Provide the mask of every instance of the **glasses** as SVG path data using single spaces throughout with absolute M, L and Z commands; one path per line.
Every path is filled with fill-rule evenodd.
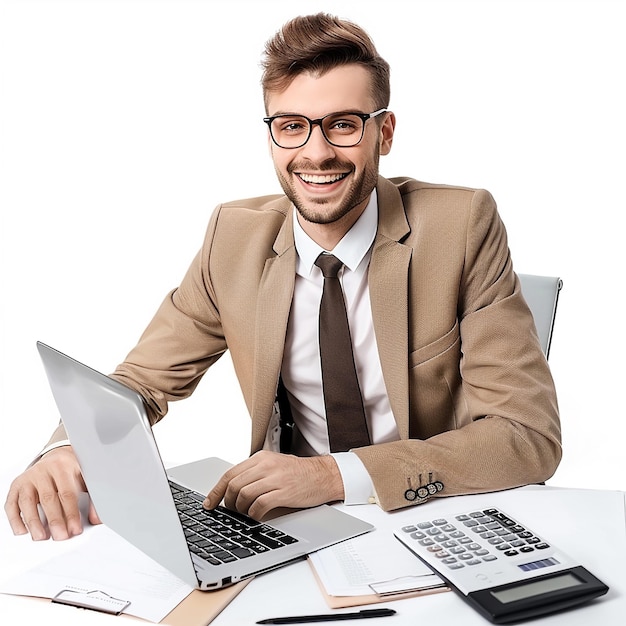
M 384 108 L 371 113 L 347 112 L 332 113 L 320 118 L 313 120 L 303 115 L 291 114 L 285 114 L 264 118 L 263 121 L 268 124 L 272 140 L 277 146 L 287 149 L 295 149 L 304 146 L 310 138 L 314 126 L 318 124 L 326 141 L 333 146 L 346 148 L 356 146 L 363 138 L 366 121 L 388 111 Z

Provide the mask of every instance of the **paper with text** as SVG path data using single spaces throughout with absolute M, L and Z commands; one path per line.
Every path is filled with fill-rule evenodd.
M 333 596 L 353 596 L 377 594 L 381 595 L 406 592 L 443 586 L 444 582 L 414 555 L 397 541 L 390 531 L 378 529 L 370 533 L 335 545 L 312 554 L 310 559 L 327 593 Z

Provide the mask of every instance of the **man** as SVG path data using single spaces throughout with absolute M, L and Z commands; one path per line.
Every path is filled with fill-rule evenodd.
M 385 511 L 425 502 L 431 497 L 503 489 L 548 479 L 560 462 L 560 426 L 553 382 L 509 255 L 505 230 L 491 196 L 485 191 L 421 183 L 409 178 L 386 180 L 378 175 L 379 158 L 391 150 L 396 116 L 389 109 L 389 69 L 364 31 L 354 24 L 321 14 L 293 19 L 266 46 L 263 80 L 269 148 L 285 196 L 270 196 L 223 204 L 213 213 L 202 248 L 179 287 L 168 295 L 137 345 L 112 376 L 141 393 L 153 424 L 166 414 L 168 401 L 187 397 L 210 367 L 228 348 L 252 419 L 251 457 L 229 470 L 206 498 L 209 509 L 220 503 L 259 518 L 278 506 L 305 507 L 336 501 L 351 503 L 377 502 Z M 60 426 L 41 458 L 13 482 L 5 506 L 13 530 L 42 540 L 48 536 L 37 515 L 37 503 L 42 504 L 53 539 L 64 539 L 82 531 L 76 496 L 84 486 L 75 456 Z M 336 281 L 325 267 L 331 252 L 337 263 L 353 351 L 345 366 L 338 356 L 324 356 L 338 339 L 324 340 L 338 313 L 326 314 L 326 280 L 336 295 Z M 338 412 L 348 437 L 362 429 L 364 439 L 336 443 L 332 388 L 339 387 L 341 404 L 348 395 L 344 374 L 355 368 L 360 393 L 360 427 L 348 421 L 353 409 Z M 89 520 L 99 521 L 92 508 Z

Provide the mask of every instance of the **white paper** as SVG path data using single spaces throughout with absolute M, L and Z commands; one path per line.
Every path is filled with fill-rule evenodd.
M 130 603 L 123 612 L 153 622 L 159 622 L 191 592 L 192 588 L 106 527 L 101 525 L 89 529 L 88 537 L 81 537 L 80 545 L 53 558 L 0 584 L 0 592 L 18 595 L 53 598 L 63 590 L 73 590 L 85 593 L 97 591 Z
M 379 529 L 366 534 L 319 551 L 309 556 L 327 593 L 332 596 L 353 596 L 402 592 L 443 585 L 443 581 L 406 548 L 387 530 Z

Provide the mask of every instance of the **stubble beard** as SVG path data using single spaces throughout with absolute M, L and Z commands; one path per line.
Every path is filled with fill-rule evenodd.
M 336 206 L 332 207 L 330 202 L 323 198 L 304 201 L 297 193 L 291 181 L 280 172 L 276 170 L 279 181 L 284 192 L 294 205 L 302 218 L 306 221 L 317 224 L 330 224 L 343 218 L 353 209 L 363 203 L 371 194 L 377 183 L 378 177 L 378 154 L 375 161 L 367 167 L 359 178 L 353 180 L 347 193 Z M 345 165 L 338 161 L 334 161 L 316 169 L 321 173 L 335 169 L 345 169 Z M 287 171 L 289 176 L 295 177 L 294 171 L 301 169 L 312 170 L 295 163 L 288 166 Z M 350 175 L 353 175 L 354 169 L 352 168 Z

